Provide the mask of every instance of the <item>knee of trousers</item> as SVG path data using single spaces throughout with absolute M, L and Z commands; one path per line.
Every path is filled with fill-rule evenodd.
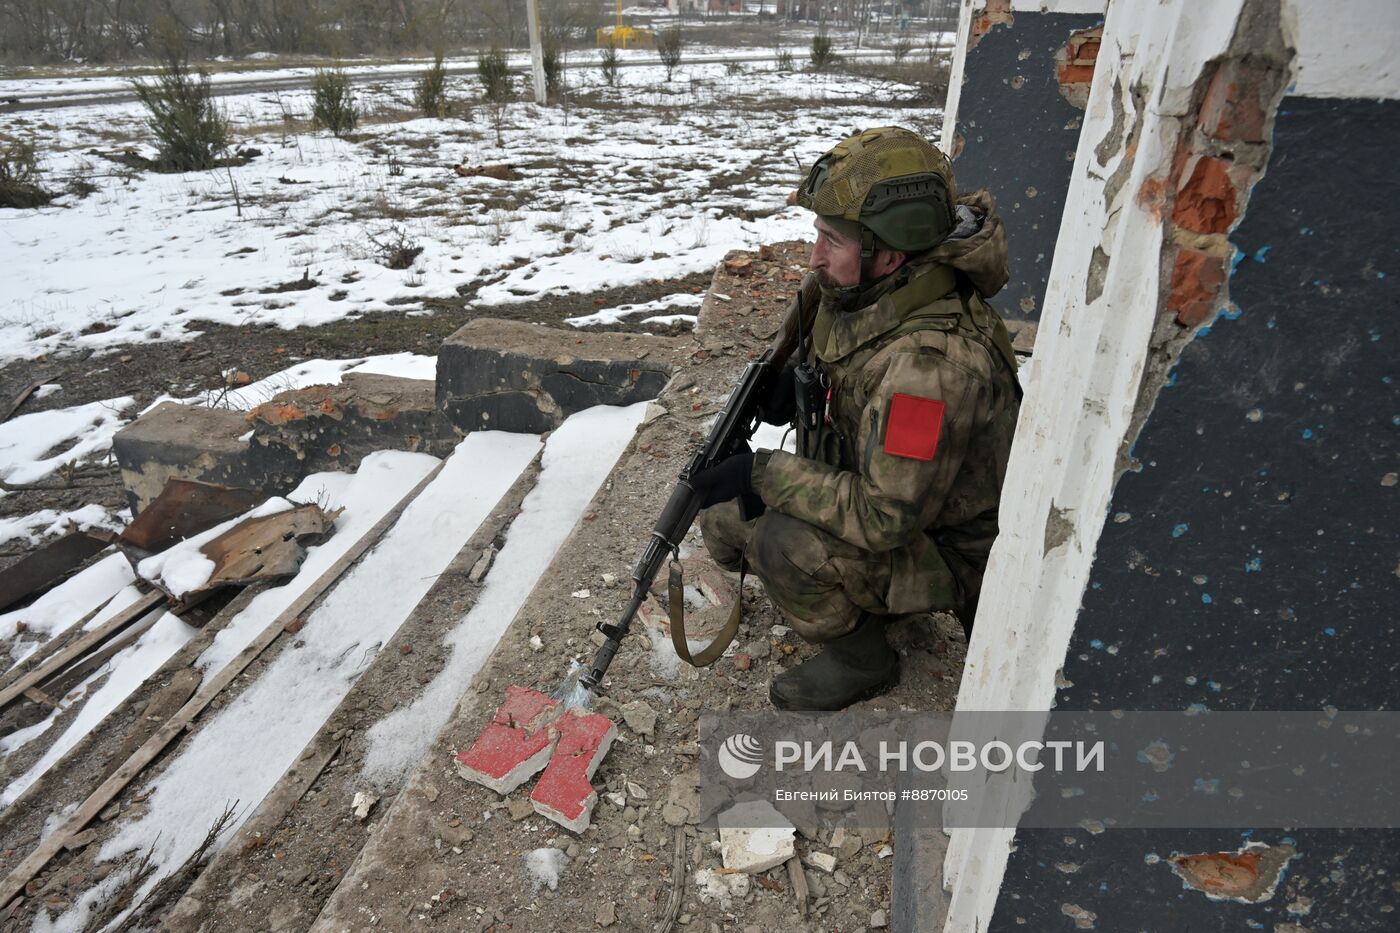
M 748 553 L 749 564 L 762 581 L 770 599 L 789 621 L 796 632 L 809 641 L 826 641 L 848 633 L 857 625 L 864 610 L 852 597 L 851 588 L 843 577 L 844 561 L 840 561 L 832 553 L 830 536 L 814 526 L 776 511 L 770 510 L 757 520 Z
M 741 559 L 748 548 L 754 522 L 744 522 L 736 499 L 718 504 L 702 511 L 698 519 L 703 540 L 710 555 L 716 564 L 726 570 L 739 571 Z

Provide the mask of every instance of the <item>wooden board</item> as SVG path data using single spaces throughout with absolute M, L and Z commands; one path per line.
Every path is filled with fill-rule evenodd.
M 65 822 L 41 842 L 0 884 L 0 905 L 8 905 L 43 867 L 62 850 L 66 842 L 100 814 L 123 789 L 174 740 L 192 725 L 195 718 L 260 655 L 282 635 L 285 627 L 308 610 L 393 525 L 408 506 L 440 473 L 445 464 L 444 459 L 431 471 L 280 614 L 241 652 L 203 685 L 200 690 L 92 793 Z

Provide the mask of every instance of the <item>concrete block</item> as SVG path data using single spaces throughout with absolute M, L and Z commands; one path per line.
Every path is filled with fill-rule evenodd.
M 607 754 L 617 734 L 616 726 L 610 719 L 597 713 L 583 714 L 570 710 L 550 728 L 559 735 L 557 745 L 546 769 L 534 789 L 530 798 L 535 811 L 577 834 L 588 828 L 598 796 L 590 780 Z
M 246 438 L 250 430 L 242 412 L 181 405 L 174 402 L 164 402 L 119 431 L 113 439 L 113 452 L 118 462 L 133 515 L 159 496 L 169 478 L 177 478 L 248 489 L 268 494 L 279 494 L 291 490 L 304 474 L 295 454 L 283 448 L 253 445 Z
M 670 376 L 678 345 L 673 339 L 627 334 L 568 331 L 482 317 L 467 324 L 446 339 L 439 352 L 436 403 L 453 426 L 462 431 L 493 429 L 535 434 L 554 429 L 570 414 L 598 404 L 626 405 L 656 397 Z
M 547 765 L 560 734 L 551 726 L 562 712 L 561 704 L 540 692 L 512 685 L 506 688 L 506 698 L 491 721 L 468 750 L 459 753 L 455 760 L 458 773 L 467 780 L 483 785 L 503 795 L 510 793 Z
M 769 802 L 761 800 L 749 800 L 737 804 L 718 815 L 722 862 L 726 869 L 753 874 L 761 873 L 784 863 L 795 855 L 795 828 Z
M 353 471 L 364 456 L 376 450 L 395 449 L 445 456 L 460 438 L 436 408 L 433 382 L 376 374 L 347 373 L 340 384 L 311 386 L 283 392 L 249 412 L 246 419 L 253 430 L 253 444 L 289 450 L 300 462 L 305 473 L 326 470 Z

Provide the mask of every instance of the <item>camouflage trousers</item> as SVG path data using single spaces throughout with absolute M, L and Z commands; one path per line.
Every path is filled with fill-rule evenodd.
M 702 511 L 698 520 L 710 556 L 725 570 L 738 571 L 742 559 L 750 572 L 759 577 L 772 601 L 798 634 L 810 641 L 823 642 L 850 633 L 864 614 L 899 615 L 934 610 L 955 611 L 969 630 L 983 573 L 953 552 L 941 549 L 926 535 L 909 546 L 882 553 L 863 550 L 803 521 L 769 508 L 760 518 L 744 521 L 735 499 Z

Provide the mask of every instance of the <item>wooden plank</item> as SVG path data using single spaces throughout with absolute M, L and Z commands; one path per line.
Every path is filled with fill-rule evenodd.
M 795 855 L 785 863 L 788 871 L 799 915 L 805 918 L 808 913 L 808 903 L 810 892 L 803 868 L 798 857 Z
M 34 670 L 51 656 L 71 642 L 69 635 L 80 636 L 82 628 L 100 613 L 115 598 L 114 594 L 84 615 L 77 623 L 69 626 L 61 633 L 45 643 L 31 655 L 0 676 L 0 689 L 7 688 L 28 672 Z
M 5 608 L 35 593 L 47 590 L 93 555 L 107 547 L 106 543 L 79 531 L 75 531 L 42 546 L 0 572 L 0 610 Z
M 94 647 L 102 643 L 164 601 L 164 594 L 154 590 L 141 596 L 125 609 L 96 629 L 86 633 L 0 692 L 0 710 L 7 706 L 28 689 L 48 679 Z
M 157 623 L 164 615 L 152 612 L 98 650 L 58 673 L 40 686 L 56 696 L 63 696 L 74 687 L 89 673 L 99 668 L 118 653 L 131 645 Z M 188 606 L 175 611 L 177 615 Z
M 57 708 L 58 702 L 52 697 L 35 687 L 31 687 L 24 691 L 25 696 L 36 703 L 47 706 L 51 708 Z
M 406 508 L 437 476 L 446 464 L 445 458 L 432 470 L 256 637 L 249 645 L 202 686 L 199 691 L 93 792 L 64 823 L 43 840 L 0 884 L 0 905 L 8 905 L 53 857 L 59 853 L 68 839 L 80 831 L 93 819 L 151 762 L 175 739 L 188 728 L 201 711 L 260 655 L 282 635 L 285 626 L 304 613 L 396 522 Z
M 43 383 L 41 380 L 36 380 L 23 389 L 13 400 L 0 418 L 0 423 L 9 420 L 19 408 Z

